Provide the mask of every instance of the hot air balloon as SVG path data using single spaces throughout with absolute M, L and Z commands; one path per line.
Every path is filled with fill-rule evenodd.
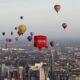
M 20 37 L 22 34 L 22 33 L 18 31 L 17 33 Z
M 33 36 L 34 34 L 34 32 L 30 32 L 30 35 Z
M 20 19 L 23 19 L 23 16 L 20 16 Z
M 11 35 L 13 35 L 13 32 L 11 30 Z
M 17 36 L 15 39 L 17 42 L 19 40 Z
M 65 30 L 66 29 L 68 25 L 66 24 L 68 23 L 63 23 L 62 26 Z
M 23 33 L 26 32 L 27 28 L 26 29 L 26 25 L 19 25 L 18 30 L 21 34 L 25 34 Z
M 60 11 L 61 7 L 61 5 L 56 4 L 54 7 L 55 11 L 58 13 Z
M 28 41 L 32 41 L 32 36 L 29 36 L 27 37 Z
M 2 32 L 3 37 L 5 34 L 5 32 Z
M 54 47 L 54 42 L 52 40 L 50 43 L 51 48 L 52 47 Z
M 6 38 L 6 42 L 8 42 L 8 38 Z
M 15 30 L 17 30 L 17 27 L 15 27 Z
M 47 43 L 47 36 L 39 35 L 35 36 L 34 37 L 34 47 L 36 47 L 40 49 L 41 50 L 43 48 L 48 48 Z
M 10 44 L 12 41 L 12 39 L 10 37 L 8 41 Z
M 12 41 L 12 39 L 10 38 L 6 38 L 6 42 L 9 43 L 13 42 Z

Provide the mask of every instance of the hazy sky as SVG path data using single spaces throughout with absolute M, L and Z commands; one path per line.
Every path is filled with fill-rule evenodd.
M 0 34 L 1 36 L 1 32 L 5 31 L 6 32 L 6 36 L 10 36 L 10 31 L 14 31 L 15 35 L 13 36 L 16 36 L 16 30 L 15 32 L 14 27 L 19 25 L 20 24 L 26 24 L 27 27 L 27 31 L 24 35 L 25 37 L 29 35 L 29 32 L 33 31 L 35 34 L 35 35 L 39 34 L 46 35 L 50 38 L 52 37 L 53 38 L 80 38 L 79 33 L 80 35 L 80 0 L 0 0 Z M 61 9 L 59 13 L 57 14 L 54 9 L 54 5 L 56 4 L 60 4 L 61 5 Z M 65 21 L 68 25 L 67 29 L 65 31 L 62 27 L 62 23 L 64 23 Z M 21 21 L 19 17 L 21 16 L 24 16 L 24 19 Z

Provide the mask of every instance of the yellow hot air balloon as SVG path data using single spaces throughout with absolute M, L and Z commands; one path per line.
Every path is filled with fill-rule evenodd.
M 24 32 L 26 32 L 27 28 L 26 29 L 26 25 L 19 25 L 18 30 L 22 35 Z

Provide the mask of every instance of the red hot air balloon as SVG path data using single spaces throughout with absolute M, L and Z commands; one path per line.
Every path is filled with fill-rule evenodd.
M 47 37 L 42 35 L 36 35 L 38 36 L 34 36 L 34 46 L 40 49 L 41 50 L 43 48 L 48 48 L 47 43 Z
M 56 4 L 54 7 L 55 11 L 58 13 L 60 11 L 61 7 L 61 5 Z
M 66 24 L 68 23 L 63 23 L 62 26 L 65 30 L 66 29 L 68 25 Z

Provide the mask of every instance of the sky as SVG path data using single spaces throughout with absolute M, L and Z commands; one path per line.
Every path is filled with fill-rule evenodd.
M 2 32 L 6 32 L 6 37 L 11 37 L 10 34 L 11 30 L 12 31 L 14 32 L 14 36 L 13 37 L 17 36 L 16 31 L 14 29 L 17 25 L 17 27 L 21 24 L 25 24 L 27 26 L 27 30 L 25 34 L 24 33 L 24 38 L 29 35 L 30 32 L 34 32 L 34 35 L 45 35 L 49 37 L 47 38 L 61 38 L 59 39 L 64 38 L 80 38 L 79 34 L 80 32 L 80 21 L 79 23 L 80 19 L 80 0 L 0 0 L 0 36 Z M 56 13 L 55 9 L 54 11 L 54 6 L 55 4 L 59 4 L 61 5 L 61 9 L 59 13 Z M 62 23 L 67 23 L 68 25 L 68 27 L 64 30 L 62 27 Z M 20 20 L 20 16 L 22 16 L 25 18 L 22 20 Z

